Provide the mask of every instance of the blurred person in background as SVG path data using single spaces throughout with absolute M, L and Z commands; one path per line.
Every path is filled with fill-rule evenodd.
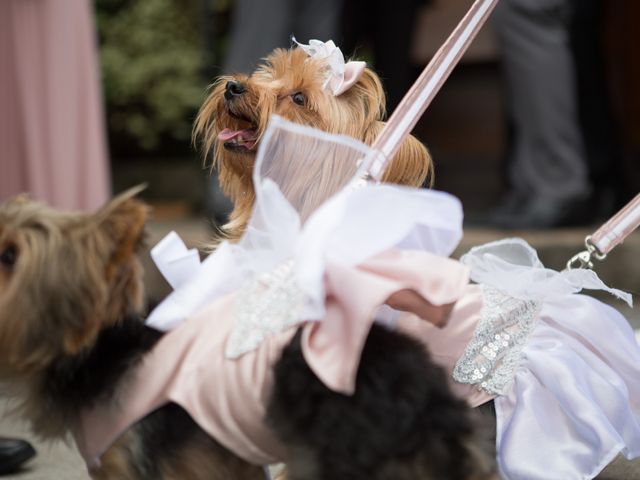
M 342 33 L 343 39 L 340 46 L 346 55 L 362 55 L 362 47 L 366 45 L 370 47 L 375 69 L 382 79 L 387 97 L 387 111 L 391 114 L 410 87 L 417 76 L 411 60 L 412 45 L 418 12 L 430 0 L 345 0 L 342 18 Z
M 99 80 L 96 41 L 90 0 L 1 0 L 0 5 L 0 111 L 0 201 L 24 192 L 36 199 L 64 209 L 94 209 L 104 203 L 110 195 L 107 168 L 107 154 L 102 99 Z
M 615 158 L 613 131 L 607 109 L 600 50 L 598 27 L 600 0 L 500 0 L 494 13 L 494 21 L 501 47 L 507 94 L 506 104 L 511 130 L 511 139 L 506 168 L 509 190 L 500 206 L 490 214 L 489 224 L 503 228 L 547 228 L 593 222 L 595 213 L 609 214 L 594 208 L 605 189 L 594 190 L 594 180 L 608 188 L 613 185 L 615 170 L 609 162 Z
M 593 189 L 592 202 L 596 217 L 608 217 L 625 204 L 632 196 L 630 186 L 626 183 L 623 171 L 623 150 L 619 127 L 614 119 L 610 92 L 605 73 L 606 69 L 603 36 L 603 23 L 607 12 L 603 0 L 571 0 L 573 12 L 570 28 L 571 47 L 576 66 L 579 121 L 585 144 L 590 180 Z
M 35 199 L 66 209 L 94 209 L 104 203 L 109 195 L 105 138 L 94 28 L 90 0 L 1 0 L 0 8 L 0 202 L 26 191 Z M 0 442 L 0 475 L 13 472 L 35 455 L 35 449 L 26 441 L 1 437 Z
M 251 73 L 262 58 L 278 47 L 287 48 L 291 46 L 291 36 L 306 44 L 311 38 L 326 41 L 331 39 L 337 42 L 337 37 L 339 30 L 339 18 L 342 6 L 342 0 L 236 0 L 233 12 L 232 29 L 224 69 L 226 73 Z

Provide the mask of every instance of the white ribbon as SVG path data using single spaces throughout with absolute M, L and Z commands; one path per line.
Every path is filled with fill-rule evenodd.
M 171 285 L 177 285 L 173 292 L 155 309 L 151 312 L 146 322 L 149 326 L 162 331 L 167 331 L 176 327 L 184 320 L 206 305 L 238 288 L 241 280 L 241 273 L 236 270 L 236 261 L 232 252 L 232 245 L 226 242 L 220 245 L 216 252 L 197 265 L 191 261 L 192 255 L 180 238 L 175 232 L 170 232 L 158 245 L 163 244 L 164 248 L 157 250 L 153 259 L 160 270 Z M 181 265 L 190 265 L 185 269 L 172 268 L 166 268 L 166 264 Z
M 172 231 L 157 244 L 151 251 L 151 256 L 160 271 L 173 289 L 177 289 L 187 281 L 197 272 L 200 267 L 200 260 L 198 251 L 195 249 L 188 249 L 177 233 Z
M 346 91 L 356 83 L 364 71 L 367 63 L 359 61 L 350 61 L 345 63 L 344 55 L 332 40 L 325 42 L 313 39 L 309 41 L 308 45 L 299 43 L 295 38 L 291 39 L 312 58 L 319 60 L 325 61 L 327 65 L 328 76 L 324 83 L 323 88 L 330 90 L 334 96 L 338 96 Z
M 461 238 L 462 211 L 458 200 L 444 193 L 385 185 L 370 186 L 351 192 L 342 192 L 324 204 L 301 228 L 298 216 L 282 214 L 292 208 L 283 208 L 284 197 L 275 184 L 267 178 L 260 187 L 259 199 L 266 218 L 273 218 L 278 227 L 260 231 L 249 230 L 245 236 L 246 243 L 236 244 L 224 242 L 201 263 L 185 245 L 175 232 L 170 233 L 153 250 L 153 260 L 174 290 L 148 317 L 147 324 L 154 328 L 165 331 L 170 330 L 201 308 L 229 293 L 237 290 L 249 279 L 270 271 L 285 260 L 293 259 L 297 282 L 307 296 L 308 301 L 300 316 L 308 320 L 319 319 L 324 313 L 324 291 L 323 276 L 326 260 L 346 265 L 354 265 L 390 248 L 422 249 L 440 255 L 449 256 Z M 250 242 L 252 236 L 260 237 L 260 241 Z M 396 211 L 396 206 L 402 206 L 402 214 Z

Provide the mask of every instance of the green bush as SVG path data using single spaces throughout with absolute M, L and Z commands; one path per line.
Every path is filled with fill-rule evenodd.
M 181 141 L 189 139 L 192 120 L 204 96 L 206 81 L 201 75 L 204 57 L 201 40 L 202 34 L 200 15 L 201 0 L 96 0 L 96 11 L 101 53 L 103 82 L 108 114 L 108 125 L 112 134 L 121 135 L 133 140 L 141 150 L 152 150 L 162 144 L 164 138 Z

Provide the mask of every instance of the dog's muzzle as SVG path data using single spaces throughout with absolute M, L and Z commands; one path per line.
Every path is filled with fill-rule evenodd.
M 237 81 L 229 81 L 226 83 L 224 95 L 225 100 L 229 101 L 236 97 L 241 96 L 246 90 L 245 86 L 241 83 Z

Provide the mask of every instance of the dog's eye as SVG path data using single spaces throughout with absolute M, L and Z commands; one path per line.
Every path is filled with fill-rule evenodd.
M 300 92 L 296 92 L 291 96 L 294 103 L 298 104 L 296 105 L 304 106 L 306 101 L 304 94 Z
M 0 264 L 5 267 L 12 268 L 15 264 L 17 260 L 18 256 L 18 250 L 16 246 L 11 244 L 3 249 L 0 255 Z

